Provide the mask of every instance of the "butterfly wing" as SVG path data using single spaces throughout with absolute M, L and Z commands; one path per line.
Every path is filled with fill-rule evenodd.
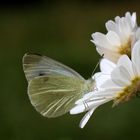
M 25 54 L 23 58 L 23 69 L 25 73 L 26 79 L 27 77 L 28 82 L 34 78 L 39 76 L 48 75 L 46 76 L 53 75 L 64 75 L 70 77 L 77 77 L 83 80 L 85 79 L 79 74 L 70 68 L 66 66 L 61 63 L 54 60 L 48 57 L 40 55 L 34 54 Z
M 76 72 L 70 68 L 52 59 L 45 56 L 33 54 L 25 54 L 23 58 L 23 68 L 27 79 L 29 84 L 28 87 L 28 93 L 30 100 L 32 104 L 36 109 L 39 112 L 44 116 L 49 117 L 55 117 L 60 116 L 66 113 L 75 105 L 75 101 L 79 99 L 83 94 L 84 92 L 85 82 L 86 80 L 80 75 Z
M 57 117 L 62 115 L 68 112 L 73 107 L 74 107 L 76 100 L 78 100 L 84 93 L 84 87 L 85 81 L 75 77 L 71 77 L 63 75 L 58 74 L 54 76 L 48 75 L 50 76 L 43 76 L 37 77 L 33 79 L 29 82 L 28 90 L 28 94 L 31 102 L 35 109 L 44 116 L 50 118 Z

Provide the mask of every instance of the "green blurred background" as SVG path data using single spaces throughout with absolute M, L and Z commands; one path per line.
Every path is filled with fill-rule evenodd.
M 86 78 L 90 77 L 93 70 L 100 57 L 97 53 L 94 46 L 90 41 L 92 32 L 106 32 L 104 23 L 110 19 L 114 19 L 114 17 L 118 15 L 123 16 L 126 11 L 137 12 L 138 22 L 140 21 L 140 12 L 139 1 L 114 0 L 106 1 L 83 1 L 54 1 L 21 1 L 22 4 L 10 1 L 2 2 L 0 4 L 0 73 L 1 77 L 0 82 L 1 87 L 0 94 L 0 139 L 3 140 L 92 140 L 98 140 L 102 139 L 107 140 L 124 140 L 139 139 L 140 125 L 140 99 L 136 99 L 118 106 L 112 109 L 112 103 L 108 103 L 98 108 L 93 115 L 84 129 L 80 129 L 78 125 L 84 114 L 74 115 L 72 116 L 68 114 L 58 118 L 50 119 L 45 118 L 38 114 L 31 105 L 27 95 L 27 82 L 24 75 L 22 67 L 22 57 L 27 52 L 43 54 L 61 62 L 73 68 L 74 69 Z

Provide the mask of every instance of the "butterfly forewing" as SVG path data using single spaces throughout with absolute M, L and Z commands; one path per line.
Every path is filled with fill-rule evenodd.
M 52 59 L 45 56 L 33 54 L 25 54 L 23 58 L 23 68 L 25 73 L 26 79 L 27 77 L 28 82 L 34 78 L 39 76 L 48 75 L 46 76 L 50 75 L 54 75 L 58 74 L 59 75 L 63 75 L 71 77 L 77 77 L 83 80 L 84 78 L 79 74 L 70 68 Z
M 55 117 L 60 116 L 68 112 L 73 106 L 74 108 L 75 101 L 82 97 L 82 96 L 84 93 L 84 88 L 85 80 L 82 80 L 78 78 L 60 75 L 56 74 L 58 75 L 49 76 L 45 76 L 37 77 L 33 79 L 29 82 L 28 91 L 29 97 L 33 106 L 37 109 L 36 110 L 44 116 L 47 117 Z

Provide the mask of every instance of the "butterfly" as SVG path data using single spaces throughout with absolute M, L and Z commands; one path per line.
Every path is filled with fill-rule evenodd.
M 95 87 L 95 83 L 94 79 L 90 78 L 91 79 L 86 80 L 79 74 L 75 71 L 69 67 L 48 57 L 42 55 L 36 54 L 32 54 L 28 53 L 23 56 L 23 68 L 25 75 L 26 78 L 28 82 L 28 95 L 31 103 L 36 110 L 42 115 L 49 118 L 52 118 L 60 116 L 68 112 L 75 106 L 75 102 L 79 99 L 86 93 L 93 91 L 94 87 Z

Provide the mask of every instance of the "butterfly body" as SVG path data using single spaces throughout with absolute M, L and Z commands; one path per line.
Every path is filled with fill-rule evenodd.
M 39 113 L 46 117 L 51 118 L 57 117 L 69 112 L 69 110 L 75 106 L 75 102 L 83 96 L 84 94 L 89 92 L 93 90 L 94 86 L 94 80 L 92 79 L 86 80 L 80 75 L 76 72 L 70 68 L 48 57 L 34 54 L 25 54 L 23 58 L 23 67 L 28 83 L 28 93 L 30 100 L 32 104 Z

